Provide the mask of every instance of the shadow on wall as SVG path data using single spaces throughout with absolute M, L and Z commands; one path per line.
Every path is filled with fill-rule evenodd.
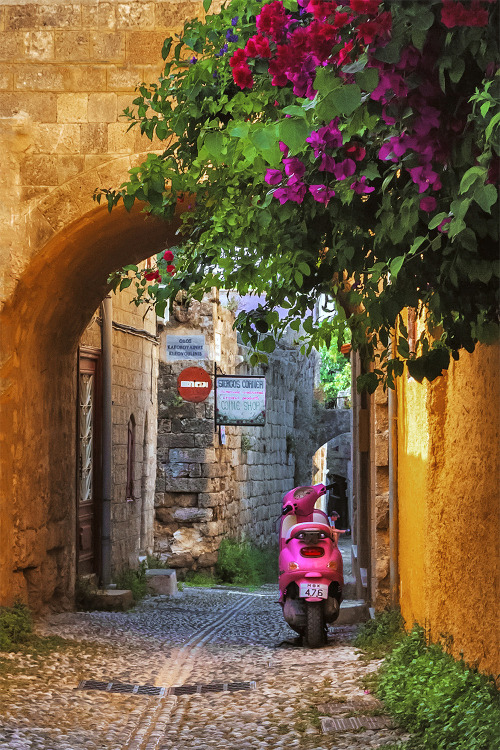
M 0 447 L 2 474 L 0 490 L 0 604 L 9 604 L 18 596 L 36 609 L 56 598 L 60 606 L 71 603 L 74 585 L 75 538 L 76 424 L 76 352 L 79 338 L 106 293 L 108 274 L 125 263 L 137 262 L 173 242 L 177 225 L 144 218 L 138 209 L 128 213 L 119 208 L 109 214 L 103 206 L 91 211 L 56 234 L 37 251 L 31 247 L 32 261 L 17 285 L 13 298 L 6 303 L 0 318 L 2 362 L 1 425 L 3 443 Z

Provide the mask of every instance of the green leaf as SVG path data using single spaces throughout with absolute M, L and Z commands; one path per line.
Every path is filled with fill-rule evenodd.
M 129 287 L 132 283 L 133 279 L 131 278 L 124 278 L 120 283 L 120 288 L 119 286 L 120 291 Z
M 379 73 L 378 69 L 374 68 L 366 68 L 355 75 L 355 79 L 357 84 L 360 88 L 363 91 L 371 93 L 377 87 L 379 80 Z
M 204 146 L 210 155 L 216 159 L 217 161 L 221 159 L 224 137 L 222 133 L 218 131 L 207 133 L 204 140 Z
M 480 179 L 483 180 L 486 173 L 486 170 L 482 167 L 477 166 L 473 166 L 466 171 L 462 178 L 460 184 L 459 193 L 462 194 L 466 192 L 475 181 Z
M 279 123 L 278 129 L 279 133 L 279 140 L 283 141 L 289 147 L 292 152 L 296 152 L 300 150 L 304 147 L 305 139 L 309 134 L 310 130 L 307 124 L 304 120 L 297 120 L 287 118 Z
M 454 83 L 458 83 L 462 77 L 465 70 L 465 61 L 463 57 L 454 56 L 452 66 L 449 72 L 450 80 Z
M 361 101 L 361 92 L 360 87 L 356 84 L 346 84 L 332 91 L 330 95 L 332 105 L 337 109 L 337 113 L 348 116 L 358 107 Z
M 431 230 L 437 228 L 441 223 L 444 219 L 448 217 L 448 213 L 444 212 L 441 212 L 433 217 L 430 221 L 427 227 Z
M 282 109 L 281 112 L 286 115 L 295 116 L 302 117 L 300 118 L 305 118 L 307 115 L 306 111 L 300 106 L 296 105 L 289 105 Z
M 400 256 L 393 259 L 390 264 L 390 271 L 391 277 L 396 278 L 405 260 L 405 256 Z
M 203 0 L 203 7 L 206 14 L 209 10 L 212 4 L 212 0 Z
M 415 254 L 415 253 L 428 238 L 428 236 L 420 236 L 415 239 L 410 248 L 409 253 L 411 255 Z
M 497 188 L 492 184 L 488 184 L 482 186 L 474 191 L 474 199 L 483 210 L 488 213 L 491 213 L 491 207 L 497 202 Z
M 305 276 L 310 276 L 311 272 L 310 268 L 307 263 L 303 262 L 300 262 L 298 266 L 299 269 L 301 273 Z
M 129 264 L 129 265 L 124 266 L 122 270 L 125 271 L 132 271 L 136 273 L 138 272 L 138 266 L 133 264 Z
M 164 42 L 161 53 L 163 61 L 164 60 L 166 60 L 170 51 L 173 42 L 173 38 L 166 38 Z
M 294 278 L 296 283 L 299 288 L 302 287 L 303 283 L 303 275 L 299 272 L 301 271 L 296 270 L 294 273 Z
M 313 85 L 314 89 L 316 89 L 321 96 L 325 97 L 335 89 L 342 86 L 342 80 L 337 77 L 331 68 L 323 67 L 316 68 L 316 74 Z

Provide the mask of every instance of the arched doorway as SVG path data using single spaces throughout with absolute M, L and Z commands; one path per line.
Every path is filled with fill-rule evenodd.
M 111 272 L 122 265 L 140 261 L 173 242 L 178 220 L 167 223 L 147 217 L 138 209 L 128 213 L 121 207 L 110 213 L 102 206 L 84 213 L 31 251 L 30 262 L 2 311 L 0 321 L 2 352 L 0 402 L 1 445 L 0 516 L 0 604 L 10 604 L 20 596 L 36 609 L 55 599 L 61 605 L 72 600 L 74 584 L 75 531 L 76 409 L 76 355 L 79 338 L 108 290 L 107 279 Z

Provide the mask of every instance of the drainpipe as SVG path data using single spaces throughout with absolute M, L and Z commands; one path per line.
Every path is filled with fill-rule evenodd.
M 395 390 L 388 389 L 388 410 L 389 432 L 388 448 L 389 454 L 389 533 L 390 555 L 390 598 L 392 607 L 397 607 L 399 603 L 399 582 L 398 549 L 399 538 L 398 529 L 398 502 L 397 479 L 398 435 L 397 422 L 397 394 Z M 392 351 L 392 341 L 389 345 Z
M 102 468 L 101 519 L 101 586 L 105 588 L 111 583 L 111 505 L 112 483 L 112 299 L 108 295 L 101 304 L 102 326 Z

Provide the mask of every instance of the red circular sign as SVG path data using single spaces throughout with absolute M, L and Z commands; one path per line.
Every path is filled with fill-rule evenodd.
M 203 369 L 199 367 L 190 367 L 185 369 L 179 374 L 177 382 L 178 392 L 184 400 L 192 402 L 200 402 L 205 400 L 211 392 L 212 386 L 212 381 L 210 375 Z

